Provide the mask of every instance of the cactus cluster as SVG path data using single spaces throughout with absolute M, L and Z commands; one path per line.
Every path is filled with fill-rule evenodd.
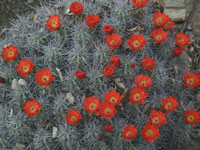
M 183 52 L 187 50 L 187 46 L 190 40 L 186 34 L 177 33 L 177 29 L 172 20 L 165 14 L 157 11 L 153 6 L 154 0 L 80 0 L 76 2 L 72 0 L 60 0 L 53 4 L 45 4 L 38 7 L 30 14 L 26 14 L 13 21 L 11 26 L 0 43 L 0 105 L 0 149 L 5 150 L 17 149 L 38 150 L 164 150 L 182 150 L 185 146 L 193 144 L 192 136 L 195 132 L 195 128 L 199 126 L 199 114 L 196 110 L 195 90 L 200 84 L 199 73 L 194 71 L 187 67 L 187 62 L 182 58 Z

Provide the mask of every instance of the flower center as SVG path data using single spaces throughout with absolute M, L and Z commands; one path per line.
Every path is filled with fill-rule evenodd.
M 130 137 L 134 134 L 130 131 L 127 131 L 126 134 L 127 137 Z
M 105 108 L 104 113 L 107 114 L 111 113 L 111 110 L 109 108 Z
M 149 129 L 146 134 L 148 136 L 152 136 L 153 135 L 153 131 L 150 129 Z
M 9 51 L 8 53 L 8 57 L 10 57 L 14 56 L 14 53 Z
M 159 22 L 163 22 L 163 21 L 162 17 L 158 17 L 156 21 Z
M 161 40 L 162 39 L 162 35 L 160 34 L 156 36 L 157 41 L 158 40 Z
M 185 39 L 182 39 L 178 41 L 181 43 L 184 43 Z
M 49 80 L 49 77 L 44 75 L 42 77 L 42 81 L 45 82 Z
M 146 85 L 146 81 L 144 80 L 140 82 L 141 87 L 142 86 L 145 86 Z
M 55 27 L 57 26 L 57 22 L 54 20 L 52 20 L 52 26 Z
M 96 104 L 95 103 L 91 103 L 89 106 L 90 111 L 91 110 L 95 110 L 96 108 Z
M 27 66 L 23 66 L 23 70 L 24 72 L 28 72 L 29 71 L 29 67 Z
M 36 106 L 31 106 L 30 108 L 30 112 L 33 113 L 36 111 Z
M 137 0 L 136 3 L 139 4 L 140 4 L 142 0 Z
M 153 66 L 151 65 L 153 64 L 149 63 L 145 66 Z
M 168 102 L 165 106 L 165 107 L 167 110 L 172 108 L 172 106 L 171 102 Z
M 141 43 L 137 40 L 133 42 L 134 47 L 138 47 L 140 44 Z
M 109 43 L 111 44 L 115 44 L 116 40 L 113 40 Z
M 134 95 L 134 99 L 137 101 L 140 100 L 140 96 L 141 97 L 139 93 L 137 93 Z
M 192 84 L 194 82 L 194 78 L 191 78 L 187 80 L 187 83 Z
M 187 117 L 188 121 L 192 121 L 190 122 L 194 121 L 194 115 L 191 115 Z
M 76 121 L 77 117 L 74 115 L 72 116 L 71 116 L 70 120 L 72 121 Z
M 114 97 L 111 97 L 110 100 L 111 103 L 114 103 L 118 100 Z
M 80 7 L 76 6 L 75 5 L 75 9 L 78 9 Z
M 153 117 L 153 121 L 152 119 L 153 123 L 159 123 L 159 117 L 155 117 L 154 119 Z

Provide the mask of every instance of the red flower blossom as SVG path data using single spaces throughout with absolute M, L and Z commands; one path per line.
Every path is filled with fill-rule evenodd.
M 148 75 L 144 76 L 145 75 L 141 74 L 136 77 L 135 78 L 135 83 L 136 83 L 138 87 L 143 88 L 148 88 L 152 86 L 151 79 Z
M 170 31 L 174 30 L 174 23 L 172 19 L 170 18 L 168 17 L 170 16 L 167 16 L 167 20 L 165 24 L 164 23 L 164 28 Z
M 135 138 L 137 134 L 137 129 L 133 126 L 135 125 L 130 125 L 124 128 L 122 133 L 123 139 L 131 140 Z
M 169 112 L 172 112 L 176 110 L 176 108 L 179 104 L 176 99 L 176 97 L 169 96 L 168 98 L 163 98 L 162 101 L 162 108 L 161 106 L 162 109 L 167 111 L 167 115 Z
M 119 48 L 119 46 L 121 43 L 122 42 L 121 37 L 119 34 L 113 33 L 111 35 L 107 35 L 107 39 L 106 42 L 110 49 L 112 51 L 117 48 Z
M 92 29 L 94 29 L 97 24 L 99 24 L 100 18 L 99 20 L 99 16 L 97 16 L 93 14 L 94 15 L 90 15 L 84 20 L 88 26 L 89 27 Z
M 0 83 L 5 83 L 5 79 L 4 78 L 0 76 Z
M 7 46 L 5 49 L 4 47 L 1 55 L 1 56 L 5 61 L 9 62 L 13 60 L 16 60 L 16 58 L 18 54 L 19 50 L 13 45 L 11 45 Z
M 45 86 L 47 90 L 49 87 L 49 83 L 55 79 L 55 78 L 50 71 L 49 68 L 44 68 L 46 69 L 43 69 L 38 72 L 36 72 L 36 76 L 35 81 L 38 82 L 39 85 L 41 86 Z
M 38 102 L 34 99 L 30 100 L 29 99 L 26 103 L 22 103 L 22 107 L 27 115 L 29 116 L 27 117 L 31 117 L 37 115 L 39 112 L 40 114 L 40 108 L 41 110 L 40 103 Z
M 200 118 L 199 112 L 198 112 L 193 109 L 186 111 L 184 116 L 186 120 L 185 120 L 187 123 L 192 125 L 193 127 L 194 125 L 194 124 L 198 123 Z
M 129 96 L 130 101 L 129 104 L 136 103 L 134 104 L 145 103 L 144 100 L 148 97 L 148 93 L 145 92 L 145 89 L 136 87 L 133 87 L 133 88 Z
M 105 98 L 105 102 L 109 103 L 110 104 L 115 106 L 116 105 L 122 106 L 120 105 L 123 105 L 119 102 L 123 99 L 124 96 L 120 96 L 120 93 L 116 92 L 116 90 L 111 90 L 113 91 L 108 92 L 110 91 L 106 91 Z
M 191 41 L 188 35 L 186 34 L 182 34 L 184 33 L 180 32 L 176 34 L 175 40 L 177 45 L 181 47 L 186 48 L 186 47 Z
M 45 26 L 49 29 L 47 30 L 54 31 L 55 31 L 61 26 L 60 21 L 60 16 L 59 16 L 56 14 L 53 15 L 55 16 L 49 16 L 49 19 L 47 20 Z
M 160 111 L 158 111 L 152 110 L 149 118 L 149 122 L 154 125 L 160 126 L 164 124 L 166 124 L 166 114 L 165 114 Z
M 111 124 L 106 124 L 105 127 L 105 131 L 108 133 L 112 131 L 113 129 Z
M 195 73 L 199 79 L 200 82 L 200 72 L 196 72 L 198 73 Z
M 28 73 L 30 73 L 32 71 L 35 64 L 30 60 L 29 61 L 25 58 L 23 59 L 22 59 L 16 67 L 18 71 L 17 73 L 20 75 L 23 75 L 21 76 L 26 77 Z
M 132 51 L 136 51 L 141 49 L 147 42 L 147 40 L 145 40 L 143 34 L 138 35 L 134 33 L 130 38 L 128 41 L 128 44 L 132 50 Z
M 66 119 L 66 122 L 71 125 L 79 123 L 79 122 L 81 119 L 82 118 L 79 110 L 75 110 L 69 109 L 68 112 L 68 114 L 65 119 Z
M 157 29 L 153 29 L 151 35 L 152 36 L 154 40 L 154 44 L 157 44 L 167 40 L 168 32 L 166 32 L 161 28 Z
M 112 34 L 114 31 L 114 27 L 110 25 L 105 25 L 104 27 L 104 31 L 106 34 L 107 35 Z
M 103 70 L 104 71 L 104 75 L 105 77 L 109 77 L 113 75 L 115 67 L 114 65 L 110 65 L 106 66 Z
M 84 107 L 85 110 L 91 114 L 89 114 L 91 117 L 92 113 L 96 113 L 98 110 L 100 106 L 99 98 L 94 96 L 93 97 L 89 97 L 84 99 L 84 103 L 85 102 L 83 107 Z
M 130 68 L 133 69 L 134 69 L 136 65 L 137 64 L 133 63 L 131 65 L 130 63 Z
M 145 7 L 145 6 L 148 2 L 150 0 L 132 0 L 133 4 L 134 7 L 141 8 Z
M 74 2 L 70 5 L 70 12 L 71 12 L 76 15 L 80 15 L 82 13 L 83 9 L 83 5 L 79 2 L 76 1 Z
M 120 61 L 119 57 L 116 56 L 112 56 L 111 55 L 110 60 L 113 64 L 113 65 L 117 67 L 121 66 L 121 59 Z
M 153 144 L 154 140 L 155 140 L 160 136 L 159 129 L 157 126 L 149 124 L 148 122 L 146 125 L 142 130 L 142 135 L 143 137 L 146 141 L 147 142 L 151 141 Z
M 153 17 L 152 20 L 154 21 L 154 25 L 157 26 L 164 26 L 168 20 L 169 18 L 165 13 L 157 12 L 155 12 Z
M 155 66 L 155 62 L 152 58 L 144 57 L 142 61 L 142 67 L 143 67 L 149 71 L 152 71 Z
M 200 85 L 200 81 L 198 76 L 196 75 L 198 74 L 196 74 L 191 71 L 187 73 L 184 75 L 184 86 L 186 87 L 190 87 L 191 88 L 196 87 Z
M 183 53 L 183 49 L 181 48 L 175 48 L 173 52 L 173 56 L 178 56 Z
M 117 111 L 114 107 L 114 105 L 112 105 L 104 101 L 103 103 L 102 101 L 102 104 L 99 110 L 98 114 L 103 116 L 100 117 L 103 118 L 109 119 L 113 117 L 117 112 Z
M 87 73 L 80 70 L 76 70 L 75 73 L 76 76 L 78 80 L 83 80 L 85 77 Z

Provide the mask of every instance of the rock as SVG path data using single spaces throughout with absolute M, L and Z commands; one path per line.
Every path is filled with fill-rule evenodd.
M 26 82 L 24 79 L 19 79 L 18 82 L 19 85 L 26 86 L 27 83 Z
M 28 3 L 33 3 L 35 1 L 33 0 L 27 0 Z
M 185 8 L 185 4 L 184 0 L 164 0 L 164 4 L 165 8 Z
M 14 89 L 20 88 L 19 87 L 19 83 L 18 85 L 17 79 L 13 79 L 12 81 L 11 88 Z
M 66 96 L 66 97 L 70 104 L 74 104 L 74 97 L 71 93 L 67 93 Z
M 164 11 L 164 13 L 165 13 L 174 21 L 184 21 L 185 20 L 187 15 L 186 14 L 186 9 L 185 8 L 181 9 L 170 8 L 166 8 Z
M 52 138 L 56 138 L 58 129 L 57 127 L 53 127 L 52 130 Z
M 57 73 L 60 80 L 63 81 L 63 77 L 61 72 L 59 68 L 56 68 Z

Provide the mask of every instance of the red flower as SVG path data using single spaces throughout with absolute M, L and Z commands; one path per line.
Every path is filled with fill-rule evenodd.
M 138 87 L 143 88 L 148 88 L 152 86 L 151 79 L 148 75 L 144 76 L 145 75 L 141 74 L 136 77 L 135 78 L 135 83 L 136 83 Z
M 26 103 L 22 103 L 22 107 L 27 115 L 29 116 L 27 117 L 31 117 L 37 115 L 39 112 L 40 114 L 40 108 L 41 110 L 40 103 L 38 102 L 34 99 L 30 100 L 29 99 Z
M 17 73 L 20 75 L 23 75 L 21 76 L 26 77 L 28 73 L 30 73 L 32 71 L 35 64 L 30 60 L 29 61 L 25 58 L 23 59 L 22 59 L 16 67 L 18 71 Z
M 168 17 L 170 16 L 167 16 L 167 20 L 165 24 L 164 23 L 164 28 L 170 31 L 174 30 L 174 23 L 172 19 L 170 18 Z
M 200 72 L 196 72 L 198 73 L 195 73 L 199 79 L 200 82 Z
M 122 132 L 123 138 L 124 139 L 130 140 L 135 138 L 137 134 L 137 129 L 133 126 L 135 125 L 130 125 L 128 126 L 123 129 L 123 134 Z
M 98 110 L 100 106 L 99 98 L 94 96 L 93 97 L 89 97 L 84 99 L 84 103 L 85 102 L 83 107 L 84 107 L 85 110 L 91 114 L 89 114 L 91 117 L 92 113 L 96 113 Z
M 184 77 L 184 85 L 185 87 L 189 87 L 192 88 L 200 85 L 200 81 L 198 76 L 196 75 L 198 74 L 196 74 L 191 71 L 190 72 L 185 74 Z
M 4 78 L 0 76 L 0 83 L 5 83 L 5 79 Z
M 178 56 L 183 53 L 183 49 L 181 48 L 175 48 L 173 52 L 174 57 L 175 56 Z
M 113 33 L 111 35 L 107 35 L 107 39 L 106 42 L 109 47 L 111 51 L 117 48 L 119 48 L 119 46 L 121 43 L 122 42 L 121 37 L 119 34 Z
M 148 122 L 146 125 L 142 130 L 142 135 L 143 137 L 146 141 L 147 142 L 151 141 L 153 144 L 154 140 L 155 140 L 160 136 L 159 129 L 157 126 L 149 124 Z
M 115 106 L 116 105 L 122 106 L 120 105 L 123 105 L 119 102 L 123 99 L 124 96 L 120 96 L 120 93 L 116 92 L 116 90 L 111 90 L 113 91 L 108 92 L 110 91 L 106 91 L 105 98 L 105 102 L 109 103 L 110 104 Z
M 108 35 L 113 33 L 114 31 L 114 27 L 110 25 L 105 25 L 104 28 L 104 32 Z
M 135 63 L 131 63 L 133 64 L 130 64 L 130 68 L 133 69 L 134 69 L 136 64 Z
M 152 110 L 149 118 L 149 122 L 154 125 L 160 126 L 164 124 L 166 124 L 166 114 L 165 114 L 160 111 L 158 111 Z
M 161 106 L 162 109 L 167 111 L 167 115 L 169 112 L 172 112 L 176 110 L 176 108 L 179 104 L 176 99 L 176 97 L 169 96 L 168 98 L 163 98 L 162 101 L 162 108 Z
M 112 131 L 113 129 L 111 124 L 106 124 L 105 127 L 105 131 L 108 133 Z
M 79 2 L 76 1 L 74 2 L 70 5 L 70 12 L 71 12 L 76 15 L 80 15 L 82 13 L 83 9 L 83 5 Z
M 167 40 L 168 32 L 166 32 L 161 28 L 157 29 L 153 29 L 151 35 L 152 36 L 154 40 L 154 44 L 157 44 Z
M 136 51 L 141 49 L 147 42 L 147 40 L 145 40 L 143 34 L 138 35 L 134 33 L 133 35 L 132 33 L 132 35 L 128 41 L 128 44 L 132 50 L 132 51 Z
M 99 16 L 97 16 L 93 14 L 94 15 L 90 15 L 84 20 L 88 26 L 89 27 L 92 29 L 94 29 L 97 24 L 99 24 L 100 18 L 99 20 Z
M 192 125 L 193 127 L 194 125 L 194 124 L 198 123 L 200 118 L 199 113 L 200 112 L 198 112 L 193 109 L 186 111 L 184 116 L 186 120 L 187 123 Z
M 87 73 L 80 70 L 76 70 L 75 73 L 76 76 L 78 80 L 83 80 L 85 77 Z
M 186 47 L 191 41 L 188 35 L 186 34 L 182 34 L 184 33 L 180 32 L 176 34 L 175 40 L 177 45 L 181 47 L 186 48 Z
M 111 55 L 110 60 L 113 64 L 113 65 L 117 67 L 121 66 L 121 59 L 120 61 L 119 57 L 116 56 L 112 56 Z
M 145 103 L 144 100 L 148 97 L 148 93 L 145 92 L 145 89 L 136 87 L 133 87 L 133 88 L 129 96 L 130 101 L 129 104 L 136 103 L 134 104 Z
M 117 111 L 114 107 L 114 105 L 112 105 L 104 101 L 101 106 L 98 113 L 99 115 L 103 115 L 100 117 L 103 118 L 109 119 L 114 116 L 117 112 Z
M 147 57 L 144 57 L 142 61 L 142 67 L 143 67 L 149 71 L 152 71 L 155 65 L 155 61 L 151 58 Z
M 49 70 L 49 68 L 44 68 L 46 69 L 43 69 L 38 72 L 36 72 L 36 76 L 35 81 L 38 82 L 39 85 L 41 86 L 45 86 L 47 90 L 49 87 L 49 83 L 55 79 L 55 78 Z
M 66 119 L 66 122 L 71 125 L 76 124 L 81 120 L 81 115 L 79 110 L 75 110 L 69 109 L 68 112 L 68 114 L 65 119 Z
M 148 2 L 148 0 L 132 0 L 133 6 L 139 8 L 141 8 L 145 7 L 145 6 Z
M 46 22 L 45 26 L 48 27 L 48 30 L 53 31 L 55 31 L 61 26 L 60 21 L 60 16 L 59 16 L 56 14 L 53 15 L 55 16 L 49 16 L 49 18 Z
M 168 20 L 169 18 L 165 13 L 157 12 L 155 12 L 153 17 L 152 20 L 154 21 L 154 25 L 157 26 L 164 26 Z
M 106 66 L 103 70 L 104 71 L 104 75 L 105 77 L 109 77 L 113 75 L 115 67 L 114 65 L 110 65 Z
M 13 45 L 10 45 L 5 48 L 3 48 L 3 52 L 2 52 L 1 56 L 5 61 L 10 62 L 11 60 L 15 60 L 18 54 L 19 50 Z

